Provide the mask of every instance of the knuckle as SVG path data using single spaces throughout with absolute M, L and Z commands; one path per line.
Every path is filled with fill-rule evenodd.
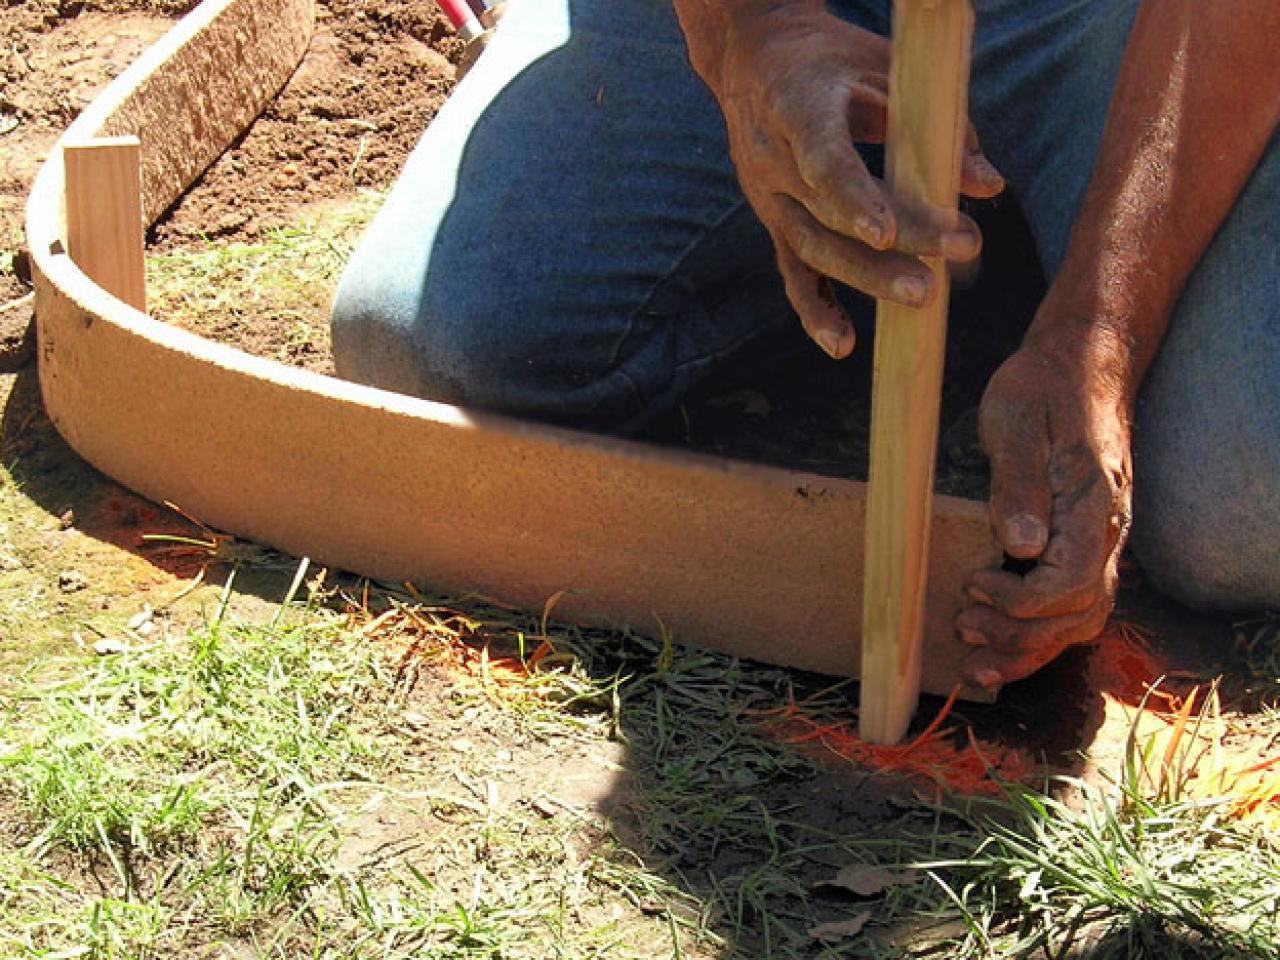
M 848 178 L 843 176 L 839 167 L 843 166 L 833 151 L 824 147 L 811 147 L 797 146 L 796 163 L 802 179 L 809 187 L 821 193 L 839 190 Z
M 787 241 L 798 258 L 811 266 L 819 243 L 815 230 L 810 225 L 803 222 L 797 217 L 793 216 L 789 220 L 784 228 Z

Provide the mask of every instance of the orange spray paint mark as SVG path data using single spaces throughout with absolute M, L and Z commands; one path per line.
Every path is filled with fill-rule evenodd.
M 1112 620 L 1095 642 L 1088 664 L 1088 681 L 1089 687 L 1124 703 L 1136 705 L 1147 699 L 1163 700 L 1170 706 L 1174 698 L 1168 693 L 1157 689 L 1156 685 L 1169 669 L 1169 664 L 1152 650 L 1146 636 L 1137 626 Z
M 916 739 L 903 746 L 882 746 L 868 743 L 856 736 L 856 725 L 820 721 L 792 698 L 784 707 L 759 713 L 758 732 L 826 758 L 834 757 L 875 773 L 896 774 L 927 782 L 951 794 L 968 796 L 999 795 L 1002 783 L 1027 781 L 1034 769 L 1030 759 L 1020 751 L 979 741 L 969 732 L 968 743 L 957 747 L 953 741 L 954 728 L 943 727 L 958 697 L 958 686 L 933 721 Z

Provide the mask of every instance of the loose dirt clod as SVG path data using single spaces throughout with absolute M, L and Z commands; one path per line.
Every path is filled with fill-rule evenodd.
M 67 570 L 58 575 L 58 585 L 60 590 L 65 593 L 73 593 L 86 589 L 89 584 L 88 578 L 84 574 L 77 570 Z

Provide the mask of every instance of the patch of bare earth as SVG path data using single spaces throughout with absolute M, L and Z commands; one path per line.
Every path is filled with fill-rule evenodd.
M 162 256 L 223 246 L 258 244 L 337 211 L 365 191 L 384 191 L 392 184 L 406 157 L 451 90 L 461 45 L 436 5 L 422 0 L 328 0 L 319 7 L 316 34 L 294 77 L 244 136 L 214 163 L 197 184 L 153 231 L 151 253 Z M 154 312 L 159 318 L 253 353 L 321 372 L 330 372 L 326 307 L 339 271 L 336 267 L 322 275 L 305 277 L 297 290 L 287 292 L 297 303 L 282 305 L 278 296 L 240 296 L 212 311 L 164 304 Z
M 247 133 L 208 170 L 199 183 L 154 230 L 153 250 L 164 253 L 219 238 L 250 242 L 261 238 L 268 229 L 296 224 L 301 210 L 320 201 L 352 198 L 361 190 L 383 190 L 392 184 L 406 156 L 446 98 L 454 82 L 454 62 L 462 49 L 436 4 L 422 0 L 328 0 L 319 7 L 316 31 L 309 50 L 291 81 Z
M 33 177 L 60 133 L 109 81 L 170 27 L 173 15 L 191 4 L 162 0 L 129 3 L 113 2 L 58 3 L 53 0 L 0 0 L 0 369 L 11 369 L 31 356 L 27 334 L 33 315 L 28 269 L 21 242 L 24 205 Z

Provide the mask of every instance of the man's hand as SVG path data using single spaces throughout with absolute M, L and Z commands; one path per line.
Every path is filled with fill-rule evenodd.
M 946 216 L 904 207 L 866 168 L 854 145 L 884 141 L 889 61 L 889 41 L 842 21 L 811 0 L 745 0 L 723 4 L 678 0 L 677 7 L 688 39 L 692 63 L 717 97 L 725 114 L 731 152 L 746 197 L 772 236 L 789 298 L 809 335 L 832 357 L 847 357 L 854 345 L 854 329 L 832 292 L 831 279 L 876 297 L 921 306 L 935 295 L 933 275 L 917 258 L 932 255 L 963 262 L 977 257 L 982 242 L 976 224 L 964 215 Z M 963 170 L 962 189 L 969 196 L 990 197 L 1001 191 L 1004 181 L 983 155 L 971 132 Z
M 988 386 L 981 408 L 980 432 L 991 463 L 993 487 L 991 506 L 993 529 L 1008 556 L 1035 564 L 1023 575 L 1003 569 L 977 571 L 968 585 L 970 605 L 956 621 L 962 639 L 978 648 L 968 659 L 964 670 L 970 680 L 984 686 L 1020 679 L 1041 668 L 1071 644 L 1089 642 L 1101 631 L 1112 608 L 1118 577 L 1118 562 L 1130 525 L 1131 482 L 1129 393 L 1125 377 L 1124 349 L 1105 338 L 1078 336 L 1047 342 L 1033 337 L 999 369 Z

